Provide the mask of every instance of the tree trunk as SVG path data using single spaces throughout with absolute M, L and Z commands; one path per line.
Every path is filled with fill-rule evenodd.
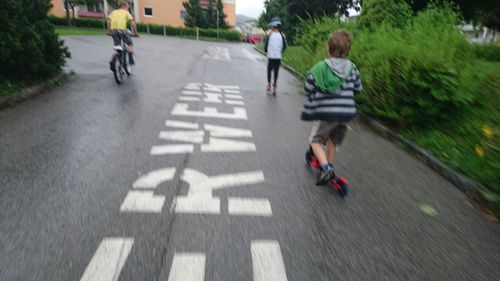
M 69 10 L 70 5 L 69 4 L 69 0 L 65 0 L 64 5 L 66 12 L 67 25 L 70 26 L 71 26 L 71 22 Z

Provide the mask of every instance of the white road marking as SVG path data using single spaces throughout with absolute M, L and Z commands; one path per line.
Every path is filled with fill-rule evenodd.
M 243 101 L 229 100 L 225 100 L 225 103 L 229 105 L 239 105 L 243 106 L 245 105 Z
M 167 120 L 165 124 L 168 127 L 180 128 L 187 129 L 199 129 L 199 124 L 190 122 L 186 122 L 173 120 Z
M 210 107 L 205 107 L 203 111 L 193 111 L 189 110 L 189 105 L 184 103 L 177 103 L 171 113 L 173 115 L 184 116 L 201 117 L 214 118 L 240 120 L 248 120 L 247 114 L 245 108 L 239 107 L 234 107 L 234 113 L 219 113 L 216 108 Z
M 201 130 L 192 130 L 190 131 L 166 131 L 160 132 L 159 137 L 161 139 L 175 141 L 193 143 L 203 143 L 204 136 L 205 132 Z
M 252 137 L 252 132 L 249 130 L 230 127 L 222 126 L 215 125 L 205 124 L 204 129 L 210 132 L 210 136 L 215 137 Z
M 206 92 L 207 91 L 221 93 L 222 91 L 223 90 L 219 87 L 215 85 L 207 83 L 203 84 L 205 85 L 203 89 Z
M 255 184 L 266 182 L 262 171 L 243 172 L 241 173 L 227 174 L 209 177 L 203 173 L 193 169 L 185 169 L 182 174 L 181 179 L 189 184 L 189 193 L 203 193 L 209 191 L 221 189 L 229 187 L 234 187 Z
M 190 83 L 186 85 L 185 88 L 185 89 L 190 90 L 200 90 L 201 87 L 201 83 Z
M 272 212 L 271 205 L 268 199 L 241 198 L 237 198 L 230 197 L 228 200 L 228 213 L 231 215 L 257 216 L 272 216 Z
M 199 91 L 183 91 L 182 94 L 192 96 L 202 96 L 202 93 Z
M 287 278 L 285 268 L 279 243 L 276 241 L 259 240 L 257 241 L 252 241 L 251 245 L 251 249 L 253 268 L 253 273 L 254 281 L 287 281 Z
M 165 200 L 165 196 L 160 195 L 156 195 L 151 191 L 129 191 L 124 201 L 121 206 L 120 211 L 123 212 L 131 212 L 154 213 L 161 213 Z
M 234 140 L 211 137 L 208 144 L 201 144 L 201 152 L 251 152 L 256 151 L 256 147 L 254 143 Z
M 118 280 L 122 268 L 128 257 L 134 242 L 134 238 L 105 238 L 100 244 L 93 257 L 80 280 L 81 281 L 114 281 Z
M 206 257 L 204 253 L 175 253 L 170 270 L 168 281 L 204 281 Z
M 175 202 L 175 213 L 194 214 L 211 214 L 215 215 L 220 214 L 220 199 L 216 197 L 196 196 L 190 195 L 192 196 L 180 196 L 176 197 Z
M 218 104 L 222 103 L 222 94 L 214 93 L 205 93 L 206 98 L 203 99 L 204 102 L 211 103 L 218 103 Z
M 177 196 L 174 202 L 176 213 L 205 214 L 220 214 L 220 198 L 212 196 L 213 190 L 231 187 L 235 187 L 264 182 L 264 176 L 262 171 L 222 175 L 210 177 L 194 169 L 185 169 L 181 177 L 181 179 L 189 184 L 189 188 L 187 196 Z
M 243 99 L 242 96 L 233 94 L 225 94 L 225 98 L 230 99 L 234 99 L 238 100 Z
M 163 145 L 153 146 L 151 149 L 150 154 L 153 155 L 177 154 L 193 153 L 194 151 L 194 145 L 188 144 L 184 145 Z
M 237 90 L 235 89 L 240 89 L 240 87 L 236 85 L 218 85 L 215 87 L 219 87 L 218 88 L 226 90 L 227 89 L 232 89 Z
M 185 101 L 190 102 L 190 101 L 195 102 L 200 102 L 201 100 L 200 98 L 194 97 L 181 97 L 183 96 L 179 97 L 180 102 L 181 101 Z
M 227 89 L 223 91 L 226 93 L 229 94 L 241 94 L 240 90 L 235 90 Z
M 154 189 L 158 187 L 162 183 L 168 181 L 173 180 L 176 170 L 175 168 L 166 168 L 164 169 L 159 169 L 142 176 L 133 183 L 133 188 L 142 189 Z
M 223 47 L 215 46 L 217 47 L 211 46 L 210 45 L 207 49 L 207 53 L 205 53 L 204 58 L 207 59 L 217 60 L 226 61 L 231 61 L 231 59 L 229 51 L 227 48 Z

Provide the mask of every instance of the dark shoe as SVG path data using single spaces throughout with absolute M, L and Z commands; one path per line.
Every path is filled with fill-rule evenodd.
M 129 53 L 129 64 L 131 65 L 135 65 L 135 61 L 133 55 Z
M 317 179 L 316 185 L 325 185 L 329 182 L 336 177 L 335 171 L 333 165 L 330 164 L 328 170 L 323 170 L 319 176 L 318 177 L 318 181 Z

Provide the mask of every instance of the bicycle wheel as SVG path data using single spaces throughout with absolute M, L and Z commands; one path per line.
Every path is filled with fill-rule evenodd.
M 115 80 L 117 84 L 121 84 L 123 80 L 123 71 L 121 61 L 120 54 L 118 54 L 113 57 L 114 72 L 113 70 Z
M 124 52 L 124 57 L 123 59 L 124 65 L 125 66 L 123 67 L 125 72 L 129 77 L 132 73 L 132 67 L 129 62 L 129 54 L 127 51 L 125 54 Z

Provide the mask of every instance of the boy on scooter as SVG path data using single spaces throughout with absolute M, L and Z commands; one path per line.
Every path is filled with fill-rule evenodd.
M 302 112 L 301 119 L 305 121 L 314 121 L 311 135 L 309 140 L 310 144 L 308 155 L 313 155 L 319 160 L 321 172 L 316 183 L 318 185 L 324 185 L 336 177 L 335 170 L 332 163 L 335 157 L 336 146 L 341 144 L 345 136 L 347 129 L 346 123 L 353 119 L 356 113 L 354 96 L 362 90 L 360 74 L 355 65 L 347 58 L 349 53 L 352 39 L 347 31 L 341 29 L 332 33 L 328 41 L 328 57 L 314 65 L 308 72 L 304 88 L 307 99 Z M 327 153 L 323 149 L 323 145 L 327 146 Z

